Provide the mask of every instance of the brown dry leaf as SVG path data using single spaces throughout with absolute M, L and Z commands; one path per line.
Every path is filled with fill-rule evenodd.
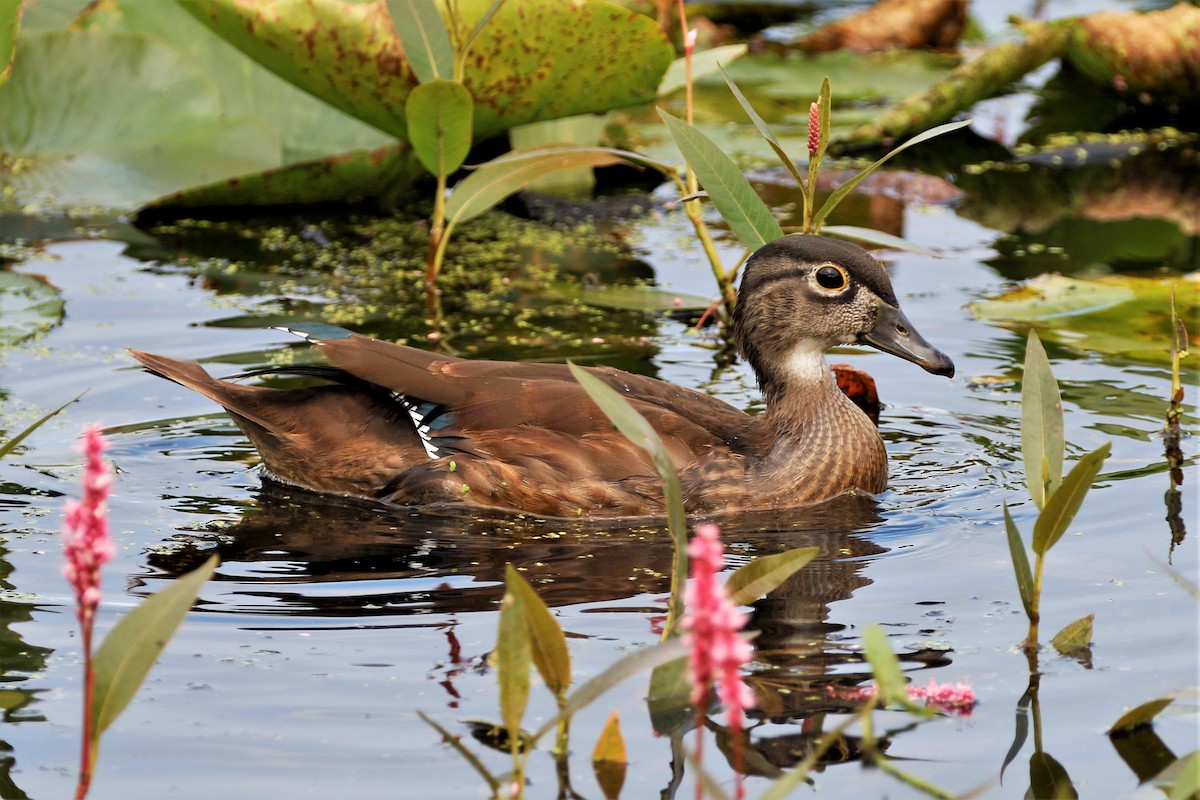
M 797 44 L 800 49 L 819 52 L 845 49 L 857 52 L 872 52 L 896 49 L 951 48 L 956 47 L 966 20 L 967 0 L 881 0 L 868 9 L 832 23 L 801 39 Z

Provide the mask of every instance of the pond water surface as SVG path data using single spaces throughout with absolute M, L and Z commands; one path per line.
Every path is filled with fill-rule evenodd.
M 592 527 L 360 507 L 261 484 L 253 450 L 228 418 L 202 397 L 138 370 L 125 347 L 202 360 L 223 375 L 303 350 L 285 333 L 264 328 L 288 313 L 334 312 L 359 300 L 269 277 L 221 280 L 220 264 L 199 268 L 189 244 L 84 240 L 53 244 L 11 269 L 54 287 L 64 306 L 44 331 L 4 349 L 0 382 L 7 435 L 87 388 L 87 394 L 0 464 L 0 650 L 5 701 L 0 739 L 0 797 L 52 798 L 71 794 L 79 735 L 80 651 L 57 531 L 64 497 L 75 493 L 80 466 L 74 438 L 87 422 L 108 427 L 118 476 L 110 511 L 119 554 L 106 571 L 99 630 L 212 551 L 222 556 L 216 575 L 129 709 L 105 737 L 93 797 L 483 797 L 480 778 L 416 716 L 423 711 L 457 734 L 498 774 L 508 757 L 475 744 L 464 721 L 498 719 L 495 675 L 484 659 L 493 646 L 505 563 L 520 565 L 568 633 L 578 683 L 630 652 L 655 642 L 665 613 L 670 553 L 665 532 L 653 527 Z M 954 793 L 985 785 L 988 798 L 1025 796 L 1033 737 L 999 780 L 1030 674 L 1019 644 L 1027 632 L 1000 520 L 1005 500 L 1028 538 L 1034 515 L 1025 487 L 1018 445 L 1024 330 L 980 323 L 964 306 L 1003 287 L 1023 263 L 1011 240 L 937 205 L 899 207 L 904 235 L 947 256 L 885 255 L 907 315 L 959 368 L 949 382 L 884 354 L 862 351 L 834 355 L 873 374 L 885 405 L 880 425 L 891 459 L 891 488 L 879 498 L 798 513 L 723 520 L 731 568 L 761 554 L 815 543 L 822 557 L 753 610 L 757 656 L 751 680 L 763 708 L 752 715 L 752 797 L 849 708 L 824 690 L 868 673 L 860 645 L 865 626 L 880 623 L 916 681 L 969 682 L 981 701 L 972 716 L 914 723 L 902 712 L 880 712 L 876 722 L 892 734 L 888 752 L 907 770 Z M 1071 460 L 1109 440 L 1113 452 L 1077 518 L 1047 562 L 1043 638 L 1083 615 L 1097 615 L 1090 660 L 1040 654 L 1040 747 L 1065 767 L 1081 797 L 1125 797 L 1174 758 L 1197 748 L 1197 602 L 1161 565 L 1197 577 L 1195 438 L 1186 438 L 1182 512 L 1169 521 L 1161 422 L 1171 382 L 1165 360 L 1139 361 L 1079 347 L 1047 346 L 1063 391 Z M 469 352 L 523 359 L 566 356 L 622 366 L 716 394 L 741 407 L 762 408 L 746 365 L 717 366 L 710 337 L 667 317 L 611 311 L 608 333 L 552 342 L 463 335 L 454 343 Z M 573 729 L 571 783 L 582 797 L 600 797 L 589 754 L 607 714 L 618 710 L 632 761 L 624 797 L 691 796 L 691 783 L 668 739 L 651 732 L 641 675 L 579 714 Z M 711 295 L 711 280 L 675 211 L 627 228 L 631 249 L 617 248 L 617 272 L 633 258 L 669 291 Z M 853 742 L 812 777 L 817 794 L 828 797 L 908 797 L 918 793 L 856 760 Z M 1130 706 L 1176 692 L 1179 696 L 1139 741 L 1113 743 L 1104 732 Z M 395 338 L 423 329 L 415 293 L 362 330 Z M 531 797 L 556 797 L 559 787 L 548 752 L 533 756 Z M 550 695 L 536 686 L 527 722 L 533 728 L 554 713 Z M 728 785 L 730 773 L 718 748 L 708 747 L 706 765 Z M 1078 273 L 1090 268 L 1067 255 L 1057 268 Z

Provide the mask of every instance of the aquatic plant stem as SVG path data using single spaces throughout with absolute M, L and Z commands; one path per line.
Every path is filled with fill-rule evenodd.
M 1036 553 L 1035 558 L 1035 564 L 1034 581 L 1030 598 L 1029 631 L 1024 646 L 1025 652 L 1036 654 L 1039 648 L 1040 598 L 1045 558 L 1044 553 Z
M 83 688 L 82 719 L 82 733 L 80 755 L 80 767 L 75 796 L 76 800 L 83 800 L 89 791 L 93 770 L 96 759 L 96 751 L 92 728 L 95 679 L 95 673 L 92 663 L 92 624 L 90 620 L 82 625 L 82 630 L 84 687 Z
M 450 233 L 445 224 L 445 213 L 446 175 L 442 172 L 438 172 L 434 208 L 430 221 L 430 229 L 429 250 L 427 258 L 426 287 L 432 287 L 435 283 L 440 271 Z
M 689 200 L 684 202 L 684 210 L 708 259 L 719 288 L 727 313 L 731 314 L 736 304 L 736 295 L 731 274 L 725 270 L 715 244 L 704 222 L 700 200 Z M 689 126 L 694 124 L 693 59 L 695 36 L 689 31 L 684 0 L 676 0 L 684 47 L 685 73 L 685 120 Z M 686 179 L 681 190 L 684 197 L 692 197 L 699 192 L 698 176 L 689 164 L 686 169 Z

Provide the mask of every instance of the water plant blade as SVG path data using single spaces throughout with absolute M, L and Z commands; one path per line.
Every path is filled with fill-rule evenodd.
M 726 581 L 725 587 L 733 605 L 747 605 L 771 592 L 814 558 L 819 552 L 818 546 L 793 549 L 782 553 L 761 557 L 737 569 Z
M 484 164 L 456 185 L 447 202 L 446 209 L 447 223 L 453 225 L 460 224 L 484 213 L 512 194 L 522 189 L 533 180 L 558 170 L 611 165 L 625 159 L 618 151 L 601 148 L 551 148 L 513 158 L 498 159 Z
M 1169 766 L 1167 770 L 1177 767 L 1173 784 L 1170 789 L 1168 800 L 1193 800 L 1200 792 L 1200 750 L 1194 750 L 1189 754 L 1178 759 Z
M 548 720 L 528 738 L 533 741 L 538 741 L 558 724 L 561 719 L 571 716 L 594 701 L 616 685 L 637 674 L 686 655 L 686 651 L 680 639 L 674 638 L 655 645 L 637 650 L 622 658 L 579 686 L 571 693 L 559 714 Z
M 973 120 L 964 120 L 937 126 L 914 137 L 892 150 L 837 188 L 828 198 L 814 217 L 813 223 L 814 231 L 819 231 L 823 222 L 841 200 L 848 194 L 863 180 L 896 155 L 911 147 L 934 138 L 970 125 Z
M 626 747 L 620 728 L 619 717 L 615 710 L 610 715 L 598 739 L 592 754 L 592 760 L 594 773 L 606 799 L 614 800 L 619 796 L 625 781 L 628 759 Z
M 695 713 L 690 703 L 691 685 L 688 674 L 688 658 L 679 658 L 655 667 L 651 674 L 647 696 L 647 705 L 653 730 L 657 736 L 670 736 L 683 733 L 694 723 Z
M 1072 657 L 1084 657 L 1089 653 L 1092 640 L 1095 614 L 1090 614 L 1065 625 L 1052 639 L 1052 645 L 1060 654 Z
M 897 657 L 893 651 L 882 628 L 875 623 L 866 628 L 862 637 L 864 652 L 871 667 L 877 685 L 880 699 L 884 704 L 898 704 L 907 707 L 914 707 L 906 691 L 906 682 Z
M 532 658 L 530 641 L 524 605 L 520 596 L 507 587 L 501 605 L 496 645 L 491 654 L 491 660 L 497 671 L 500 709 L 503 722 L 508 731 L 513 748 L 522 740 L 521 722 L 527 705 L 531 682 L 530 669 Z
M 1022 451 L 1028 488 L 1036 506 L 1043 510 L 1047 499 L 1055 490 L 1061 481 L 1065 446 L 1061 395 L 1046 353 L 1035 330 L 1031 329 L 1028 335 L 1022 385 L 1022 416 L 1021 433 Z
M 748 46 L 744 44 L 724 45 L 694 53 L 692 59 L 692 68 L 693 80 L 698 80 L 714 72 L 724 63 L 729 63 L 742 56 L 747 52 Z M 663 97 L 685 87 L 686 83 L 686 58 L 677 58 L 671 63 L 659 84 L 657 91 L 659 97 Z
M 436 78 L 417 87 L 410 93 L 405 106 L 409 140 L 419 161 L 432 175 L 448 175 L 456 171 L 465 160 L 471 146 L 472 130 L 473 100 L 469 91 L 459 82 Z
M 418 711 L 417 716 L 433 728 L 441 735 L 444 742 L 449 745 L 472 766 L 488 785 L 494 795 L 499 793 L 500 786 L 499 782 L 490 772 L 477 756 L 464 746 L 459 737 L 455 736 L 438 723 L 423 712 Z
M 1030 756 L 1030 788 L 1028 796 L 1042 800 L 1074 800 L 1078 795 L 1065 768 L 1045 751 L 1039 751 Z
M 568 362 L 572 374 L 614 426 L 628 439 L 651 454 L 655 466 L 664 482 L 664 496 L 673 548 L 673 560 L 668 618 L 664 626 L 663 639 L 669 636 L 683 612 L 682 585 L 687 573 L 687 527 L 682 492 L 677 472 L 669 452 L 656 431 L 618 392 L 585 370 Z
M 1121 715 L 1107 732 L 1110 736 L 1120 734 L 1127 733 L 1140 726 L 1149 725 L 1158 714 L 1173 702 L 1174 697 L 1162 697 L 1143 703 Z
M 803 185 L 804 181 L 799 170 L 766 122 L 761 117 L 749 102 L 725 69 L 720 67 L 721 73 L 735 98 L 747 114 L 762 138 L 767 142 L 799 184 Z
M 7 80 L 12 71 L 12 64 L 20 22 L 22 0 L 0 0 L 0 84 Z
M 387 7 L 409 63 L 418 80 L 423 84 L 439 79 L 450 80 L 454 78 L 454 54 L 449 36 L 438 9 L 438 4 L 424 0 L 388 0 Z
M 732 231 L 747 248 L 753 250 L 784 235 L 781 227 L 771 211 L 757 194 L 735 163 L 701 131 L 659 108 L 659 114 L 684 158 L 693 170 L 719 212 Z
M 1033 594 L 1034 580 L 1023 540 L 1012 518 L 1005 501 L 1003 505 L 1003 513 L 1007 539 L 1015 577 L 1023 607 L 1028 618 L 1032 620 L 1034 616 Z
M 546 685 L 558 697 L 564 697 L 571 683 L 571 662 L 566 640 L 562 630 L 549 609 L 529 583 L 510 563 L 506 569 L 506 589 L 520 598 L 526 620 L 533 662 Z
M 1059 540 L 1073 519 L 1111 449 L 1111 445 L 1107 443 L 1082 457 L 1046 501 L 1046 505 L 1035 522 L 1033 531 L 1032 550 L 1042 556 Z
M 48 421 L 79 400 L 87 390 L 53 410 L 42 416 L 13 437 L 0 444 L 0 459 L 2 459 L 14 450 L 25 439 Z
M 115 720 L 130 702 L 158 657 L 194 603 L 201 589 L 214 573 L 218 559 L 213 556 L 198 568 L 177 579 L 165 588 L 147 598 L 120 620 L 105 637 L 93 657 L 95 676 L 94 700 L 91 715 L 93 740 L 97 746 L 101 735 Z
M 933 258 L 940 258 L 943 254 L 933 249 L 922 246 L 903 238 L 874 229 L 848 225 L 826 225 L 821 228 L 821 234 L 891 249 L 910 252 Z

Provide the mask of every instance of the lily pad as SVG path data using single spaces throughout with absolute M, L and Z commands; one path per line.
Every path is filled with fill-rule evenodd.
M 65 304 L 57 288 L 33 276 L 9 271 L 0 271 L 0 347 L 8 347 L 26 339 L 39 335 L 57 326 L 62 321 Z
M 357 150 L 374 150 L 395 142 L 393 137 L 343 112 L 297 87 L 260 65 L 202 24 L 175 2 L 114 2 L 97 5 L 81 18 L 79 24 L 88 29 L 153 35 L 164 40 L 183 55 L 217 86 L 226 114 L 235 117 L 257 115 L 277 131 L 284 163 L 304 162 Z
M 1167 363 L 1170 332 L 1170 299 L 1173 286 L 1177 287 L 1179 316 L 1184 319 L 1195 319 L 1200 312 L 1200 272 L 1181 276 L 1149 277 L 1114 275 L 1091 279 L 1070 278 L 1055 274 L 1047 274 L 1025 282 L 993 298 L 972 303 L 968 307 L 977 318 L 1004 323 L 1037 324 L 1044 339 L 1080 350 L 1156 363 Z
M 263 121 L 254 118 L 226 119 L 215 86 L 165 43 L 144 35 L 79 31 L 32 32 L 18 42 L 14 75 L 0 87 L 0 172 L 0 207 L 26 206 L 132 208 L 179 189 L 279 166 L 282 159 L 277 136 Z

